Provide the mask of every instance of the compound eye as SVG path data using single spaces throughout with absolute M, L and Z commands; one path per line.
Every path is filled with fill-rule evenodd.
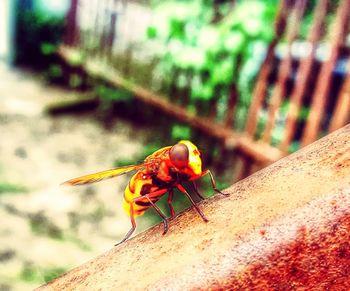
M 188 165 L 189 159 L 189 151 L 186 145 L 184 144 L 179 144 L 181 143 L 174 145 L 170 150 L 169 155 L 170 159 L 174 166 L 180 168 L 185 167 Z

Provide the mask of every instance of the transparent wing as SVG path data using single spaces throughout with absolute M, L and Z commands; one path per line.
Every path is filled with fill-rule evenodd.
M 140 165 L 133 165 L 121 167 L 116 168 L 108 170 L 79 177 L 63 182 L 62 185 L 72 185 L 72 186 L 88 184 L 98 182 L 102 180 L 103 180 L 119 176 L 128 172 L 136 170 L 139 170 L 145 167 L 145 163 Z

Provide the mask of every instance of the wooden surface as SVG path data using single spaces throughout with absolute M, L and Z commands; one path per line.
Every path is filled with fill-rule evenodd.
M 117 247 L 111 246 L 111 250 L 41 287 L 37 290 L 186 290 L 214 290 L 219 288 L 235 290 L 261 290 L 265 289 L 286 290 L 294 290 L 299 287 L 305 290 L 324 290 L 328 288 L 338 290 L 350 284 L 349 269 L 350 256 L 350 125 L 343 128 L 239 182 L 224 191 L 230 196 L 217 195 L 203 202 L 199 205 L 210 221 L 205 224 L 192 208 L 171 219 L 169 232 L 162 237 L 162 226 L 158 225 Z

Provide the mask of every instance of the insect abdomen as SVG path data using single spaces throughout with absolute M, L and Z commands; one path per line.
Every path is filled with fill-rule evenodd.
M 141 197 L 149 193 L 159 190 L 159 187 L 153 184 L 152 183 L 152 179 L 146 175 L 142 172 L 137 172 L 131 179 L 125 190 L 124 195 L 124 202 L 123 207 L 125 212 L 130 216 L 130 207 L 131 203 L 135 203 L 133 205 L 134 215 L 139 216 L 143 214 L 151 205 L 147 198 L 140 199 L 139 201 L 134 201 L 135 198 Z M 163 194 L 150 198 L 153 203 L 157 202 Z

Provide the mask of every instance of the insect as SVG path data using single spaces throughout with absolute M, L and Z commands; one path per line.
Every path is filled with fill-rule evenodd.
M 205 198 L 199 193 L 195 180 L 209 173 L 213 189 L 217 192 L 223 194 L 216 186 L 212 173 L 208 170 L 202 171 L 202 164 L 201 155 L 197 147 L 191 142 L 187 140 L 183 140 L 174 145 L 162 148 L 156 151 L 145 159 L 143 164 L 120 167 L 101 172 L 83 176 L 66 181 L 62 184 L 69 185 L 82 185 L 96 182 L 121 175 L 131 171 L 137 170 L 126 187 L 124 194 L 124 201 L 123 205 L 124 209 L 131 219 L 131 228 L 120 242 L 115 245 L 119 245 L 128 239 L 136 229 L 135 217 L 140 216 L 149 208 L 152 206 L 162 219 L 164 228 L 163 235 L 168 231 L 168 225 L 167 218 L 155 203 L 164 195 L 168 192 L 168 201 L 171 217 L 175 217 L 172 201 L 174 193 L 173 189 L 176 188 L 186 195 L 202 219 L 207 223 L 208 220 L 184 187 L 182 182 L 191 182 L 195 192 L 201 199 Z

